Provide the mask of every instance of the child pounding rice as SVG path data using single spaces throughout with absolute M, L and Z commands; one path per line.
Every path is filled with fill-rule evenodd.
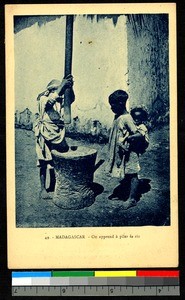
M 64 100 L 62 96 L 67 88 L 70 89 L 71 96 L 70 94 L 71 104 L 74 100 L 75 96 L 72 88 L 73 84 L 73 78 L 71 75 L 69 75 L 61 81 L 54 79 L 48 84 L 45 91 L 38 95 L 37 99 L 38 103 L 38 110 L 39 116 L 36 122 L 34 127 L 36 139 L 36 143 L 37 165 L 40 169 L 40 182 L 41 186 L 40 197 L 44 199 L 51 198 L 51 193 L 54 189 L 55 185 L 55 177 L 51 152 L 52 150 L 56 150 L 60 152 L 65 152 L 69 150 L 69 147 L 66 142 L 65 137 L 65 128 L 63 118 L 63 112 Z M 46 189 L 46 181 L 47 167 L 50 171 L 50 184 L 48 189 Z

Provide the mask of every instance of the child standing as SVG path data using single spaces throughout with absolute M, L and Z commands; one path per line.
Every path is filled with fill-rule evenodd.
M 40 169 L 40 178 L 41 188 L 40 197 L 44 199 L 51 198 L 51 194 L 49 192 L 53 191 L 55 186 L 55 176 L 53 166 L 51 151 L 55 149 L 60 152 L 66 152 L 70 149 L 65 140 L 65 130 L 62 113 L 62 109 L 64 105 L 64 100 L 62 96 L 67 88 L 70 88 L 71 92 L 71 104 L 74 100 L 74 93 L 72 88 L 73 84 L 73 77 L 70 75 L 61 81 L 55 79 L 50 82 L 47 86 L 45 91 L 38 95 L 37 99 L 38 101 L 38 107 L 39 117 L 36 122 L 34 127 L 36 139 L 36 152 L 38 160 L 37 165 Z M 50 185 L 47 191 L 46 188 L 46 177 L 47 167 L 49 167 L 50 173 Z
M 109 142 L 109 160 L 108 164 L 111 175 L 118 178 L 123 179 L 130 185 L 130 192 L 128 200 L 123 203 L 123 209 L 127 209 L 137 204 L 137 195 L 139 183 L 138 174 L 140 170 L 139 159 L 139 155 L 137 152 L 133 151 L 131 146 L 132 142 L 129 138 L 135 135 L 135 139 L 140 138 L 141 134 L 137 130 L 136 124 L 134 124 L 133 118 L 129 113 L 126 108 L 126 103 L 128 98 L 128 94 L 122 90 L 117 90 L 109 96 L 109 102 L 111 109 L 115 115 L 110 135 Z M 108 198 L 113 200 L 113 194 Z

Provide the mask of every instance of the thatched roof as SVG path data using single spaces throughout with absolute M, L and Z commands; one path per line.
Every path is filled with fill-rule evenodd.
M 41 26 L 47 23 L 48 22 L 54 21 L 55 19 L 60 18 L 65 15 L 49 15 L 41 16 L 37 15 L 39 16 L 15 16 L 14 19 L 14 33 L 17 33 L 22 30 L 26 28 L 30 27 L 36 23 L 39 25 L 37 26 Z M 107 18 L 112 19 L 114 26 L 116 26 L 118 19 L 118 17 L 121 15 L 103 15 L 99 14 L 101 15 L 82 15 L 85 17 L 94 21 L 94 20 L 98 22 L 102 19 L 106 19 Z
M 55 19 L 60 18 L 65 15 L 47 15 L 41 16 L 37 15 L 39 16 L 15 16 L 14 19 L 14 33 L 16 33 L 26 28 L 30 27 L 36 23 L 40 26 L 44 25 L 48 22 L 54 21 Z M 125 14 L 130 25 L 132 26 L 136 36 L 138 36 L 143 27 L 147 27 L 149 23 L 149 19 L 153 17 L 154 17 L 155 14 Z M 98 22 L 103 19 L 112 19 L 113 25 L 116 26 L 118 21 L 119 16 L 121 16 L 121 14 L 113 14 L 115 15 L 107 14 L 93 14 L 95 15 L 90 14 L 84 15 L 82 15 L 93 22 L 94 20 Z M 162 19 L 164 23 L 167 23 L 167 14 L 158 14 L 156 15 Z M 164 30 L 166 27 L 168 26 L 164 26 Z

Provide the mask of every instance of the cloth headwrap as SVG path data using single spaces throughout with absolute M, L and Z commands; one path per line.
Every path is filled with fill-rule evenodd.
M 54 79 L 50 82 L 49 82 L 46 88 L 46 90 L 40 93 L 37 98 L 37 101 L 39 101 L 42 96 L 48 96 L 51 90 L 56 89 L 61 85 L 61 81 L 57 80 L 58 79 Z
M 54 79 L 49 83 L 48 83 L 47 87 L 46 87 L 48 91 L 49 89 L 49 91 L 53 89 L 57 89 L 61 84 L 61 81 L 57 80 L 58 79 Z

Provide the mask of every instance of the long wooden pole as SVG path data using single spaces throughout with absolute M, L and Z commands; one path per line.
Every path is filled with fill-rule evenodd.
M 68 75 L 72 73 L 72 60 L 73 40 L 73 26 L 74 16 L 72 15 L 67 15 L 66 18 L 66 31 L 65 50 L 65 60 L 64 75 L 65 77 Z M 65 93 L 64 94 L 64 123 L 66 124 L 70 124 L 71 122 L 71 89 L 66 89 Z

